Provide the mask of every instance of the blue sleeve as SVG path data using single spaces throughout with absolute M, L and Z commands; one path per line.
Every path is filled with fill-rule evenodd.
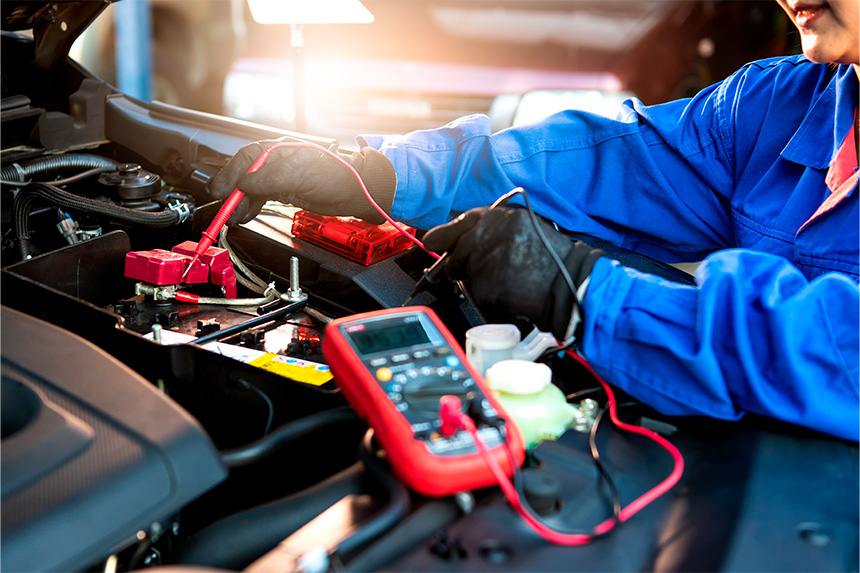
M 809 281 L 794 267 L 779 256 L 738 249 L 719 252 L 705 260 L 696 274 L 698 287 L 674 284 L 602 259 L 595 266 L 585 301 L 585 324 L 581 352 L 604 378 L 656 409 L 668 415 L 704 415 L 724 419 L 737 419 L 746 411 L 766 415 L 851 440 L 858 441 L 860 398 L 858 387 L 858 322 L 860 294 L 857 283 L 836 272 Z
M 735 83 L 710 88 L 693 99 L 646 107 L 636 100 L 626 101 L 616 120 L 578 111 L 562 111 L 536 124 L 520 126 L 492 134 L 489 118 L 480 115 L 468 116 L 439 129 L 420 131 L 398 136 L 364 136 L 364 142 L 382 151 L 393 163 L 399 177 L 392 215 L 421 228 L 431 228 L 470 208 L 487 205 L 514 187 L 521 186 L 528 191 L 536 211 L 567 229 L 597 236 L 610 242 L 666 261 L 699 260 L 712 251 L 734 245 L 728 203 L 733 188 L 732 161 L 723 141 L 730 136 L 723 112 Z

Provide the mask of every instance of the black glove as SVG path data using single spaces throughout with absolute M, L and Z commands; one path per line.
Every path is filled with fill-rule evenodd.
M 228 226 L 248 222 L 257 215 L 266 201 L 274 199 L 325 215 L 351 216 L 358 217 L 375 224 L 380 224 L 385 220 L 371 205 L 351 171 L 335 159 L 314 148 L 284 147 L 276 149 L 257 172 L 247 173 L 252 164 L 264 150 L 279 142 L 302 142 L 298 139 L 286 138 L 260 141 L 242 147 L 208 186 L 209 193 L 216 199 L 226 199 L 237 187 L 246 194 L 228 221 Z M 387 212 L 391 212 L 397 180 L 393 166 L 383 154 L 369 147 L 364 147 L 358 152 L 341 156 L 357 171 L 374 199 Z
M 451 222 L 428 231 L 423 240 L 426 247 L 438 253 L 448 252 L 443 262 L 445 275 L 451 280 L 462 280 L 473 301 L 487 320 L 493 322 L 525 321 L 553 334 L 561 341 L 572 334 L 568 329 L 573 323 L 574 297 L 556 264 L 539 238 L 527 212 L 523 209 L 501 208 L 490 209 L 485 207 L 467 211 Z M 543 233 L 567 269 L 577 290 L 583 284 L 603 252 L 578 241 L 574 242 L 539 219 Z

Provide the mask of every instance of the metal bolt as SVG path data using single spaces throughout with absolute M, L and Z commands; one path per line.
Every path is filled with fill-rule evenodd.
M 469 492 L 457 492 L 454 496 L 455 501 L 462 512 L 466 515 L 470 514 L 473 510 L 476 504 L 474 496 Z
M 590 427 L 589 420 L 588 416 L 584 414 L 581 410 L 577 410 L 574 414 L 574 417 L 572 422 L 573 428 L 575 431 L 586 433 L 590 431 Z
M 581 401 L 581 408 L 584 413 L 589 416 L 594 416 L 598 409 L 598 404 L 595 400 L 588 398 Z
M 293 256 L 290 261 L 290 278 L 289 299 L 296 301 L 303 298 L 303 294 L 299 284 L 299 261 L 297 257 Z

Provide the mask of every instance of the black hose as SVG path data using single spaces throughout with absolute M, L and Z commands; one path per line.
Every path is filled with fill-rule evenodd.
M 252 443 L 233 449 L 221 452 L 221 458 L 223 463 L 230 468 L 245 466 L 263 459 L 287 445 L 308 434 L 321 428 L 337 423 L 356 422 L 360 419 L 350 407 L 343 407 L 325 411 L 290 422 L 278 428 L 270 434 Z
M 17 237 L 19 242 L 19 249 L 22 259 L 26 259 L 31 254 L 29 230 L 29 214 L 33 201 L 38 198 L 45 200 L 54 205 L 70 210 L 104 216 L 115 220 L 134 225 L 157 228 L 169 227 L 180 222 L 180 214 L 172 209 L 156 212 L 144 212 L 80 196 L 46 183 L 34 182 L 22 187 L 14 202 L 14 213 Z
M 173 556 L 174 563 L 232 570 L 241 570 L 330 507 L 348 495 L 366 493 L 368 485 L 360 464 L 356 464 L 318 484 L 284 498 L 229 516 L 201 530 L 188 539 Z
M 0 170 L 0 179 L 12 181 L 23 181 L 32 176 L 60 169 L 81 169 L 86 170 L 100 168 L 108 168 L 115 169 L 120 163 L 102 156 L 77 153 L 43 157 L 3 166 Z
M 376 571 L 392 564 L 392 562 L 416 548 L 459 518 L 462 513 L 452 497 L 429 501 L 367 549 L 343 565 L 341 571 Z
M 368 446 L 368 431 L 360 453 L 364 464 L 357 464 L 319 484 L 285 498 L 229 516 L 201 530 L 186 541 L 174 555 L 173 561 L 178 564 L 192 564 L 199 567 L 213 567 L 231 570 L 240 570 L 271 549 L 347 495 L 359 495 L 372 491 L 366 474 L 370 474 L 388 493 L 389 500 L 385 507 L 355 534 L 340 543 L 337 549 L 339 556 L 351 553 L 383 534 L 398 524 L 409 511 L 409 493 L 382 465 Z M 319 422 L 323 417 L 316 415 L 302 420 L 314 419 Z M 295 422 L 283 427 L 295 428 Z
M 364 437 L 360 451 L 360 458 L 368 472 L 376 479 L 389 494 L 389 500 L 385 507 L 368 522 L 360 527 L 354 534 L 340 542 L 336 550 L 337 555 L 342 558 L 346 557 L 384 534 L 403 520 L 410 510 L 410 496 L 404 485 L 379 460 L 371 443 L 374 430 L 368 430 Z

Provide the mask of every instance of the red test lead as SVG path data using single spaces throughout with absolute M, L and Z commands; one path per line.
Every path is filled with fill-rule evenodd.
M 198 244 L 192 259 L 182 276 L 180 280 L 184 279 L 187 274 L 197 261 L 202 254 L 216 241 L 219 234 L 224 226 L 243 198 L 245 194 L 237 187 L 227 199 L 217 213 L 209 227 L 202 233 L 202 237 Z M 261 168 L 274 150 L 280 147 L 292 147 L 296 145 L 288 143 L 276 143 L 264 150 L 247 171 L 247 173 L 255 172 Z

